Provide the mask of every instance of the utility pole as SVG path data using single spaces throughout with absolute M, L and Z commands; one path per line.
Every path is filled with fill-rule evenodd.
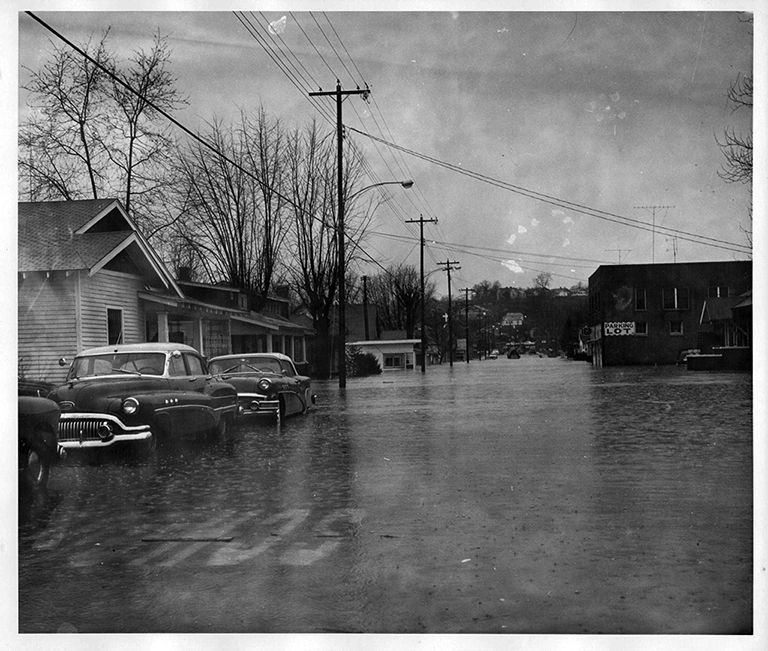
M 676 206 L 668 206 L 653 205 L 649 206 L 635 206 L 634 209 L 643 209 L 650 210 L 652 213 L 653 222 L 652 220 L 652 263 L 655 263 L 655 232 L 656 214 L 657 210 L 674 208 Z
M 460 269 L 461 267 L 453 266 L 459 264 L 458 261 L 448 261 L 437 264 L 445 265 L 444 271 L 447 271 L 448 296 L 448 324 L 449 330 L 448 341 L 449 361 L 449 365 L 453 367 L 453 351 L 452 346 L 453 342 L 452 335 L 451 294 L 451 271 Z
M 369 339 L 369 332 L 368 309 L 368 305 L 367 284 L 368 276 L 362 276 L 363 284 L 363 296 L 364 318 L 364 322 L 365 340 L 368 341 Z
M 342 147 L 343 143 L 342 100 L 344 96 L 356 94 L 363 95 L 365 99 L 370 93 L 369 88 L 343 91 L 338 79 L 335 91 L 326 91 L 310 92 L 309 96 L 335 96 L 337 113 L 337 152 L 338 218 L 337 227 L 338 249 L 338 288 L 339 306 L 338 376 L 340 388 L 346 388 L 346 357 L 345 280 L 345 243 L 344 220 L 344 205 Z
M 461 291 L 465 291 L 465 330 L 466 362 L 469 363 L 470 359 L 470 351 L 469 326 L 469 314 L 468 310 L 469 304 L 468 302 L 469 292 L 472 291 L 469 287 Z
M 423 227 L 424 223 L 437 223 L 437 219 L 429 219 L 425 220 L 421 214 L 418 220 L 406 220 L 405 223 L 419 223 L 420 227 L 420 272 L 421 296 L 421 372 L 425 374 L 427 349 L 425 326 L 425 286 L 424 263 L 424 250 L 425 244 Z

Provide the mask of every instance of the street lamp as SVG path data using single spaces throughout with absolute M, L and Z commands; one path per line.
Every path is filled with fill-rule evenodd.
M 338 353 L 338 366 L 339 388 L 346 388 L 346 349 L 345 338 L 346 334 L 345 305 L 345 241 L 344 218 L 344 200 L 340 184 L 338 212 L 338 273 L 339 295 L 339 322 Z M 404 180 L 402 181 L 387 181 L 376 183 L 366 186 L 349 196 L 346 200 L 350 201 L 362 193 L 373 188 L 388 185 L 400 185 L 407 190 L 413 186 L 413 180 Z

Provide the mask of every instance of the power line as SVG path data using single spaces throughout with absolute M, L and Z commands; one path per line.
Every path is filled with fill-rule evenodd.
M 305 90 L 299 80 L 308 87 L 310 87 L 306 79 L 303 75 L 289 59 L 288 62 L 296 73 L 291 72 L 288 68 L 288 65 L 280 60 L 282 52 L 276 54 L 264 37 L 259 34 L 257 29 L 246 16 L 234 12 L 235 16 L 251 35 L 294 86 L 321 114 L 329 123 L 333 124 L 332 115 L 322 103 L 307 96 Z M 301 66 L 313 82 L 314 80 L 311 75 L 296 58 L 297 63 Z
M 386 145 L 400 150 L 427 161 L 506 190 L 562 208 L 622 225 L 649 231 L 653 230 L 642 222 L 631 218 L 604 211 L 541 193 L 480 174 L 400 146 L 349 126 L 348 129 L 369 138 L 378 140 Z M 663 230 L 671 234 L 677 234 L 679 238 L 697 243 L 740 253 L 747 253 L 751 251 L 750 247 L 701 235 L 667 227 L 660 227 L 656 230 Z

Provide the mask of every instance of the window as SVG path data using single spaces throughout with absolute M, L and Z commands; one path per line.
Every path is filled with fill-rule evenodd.
M 404 358 L 403 354 L 384 354 L 384 368 L 404 368 Z
M 201 359 L 194 355 L 184 353 L 184 356 L 189 374 L 195 376 L 204 375 L 204 370 L 203 365 Z
M 648 326 L 647 322 L 635 322 L 635 335 L 648 335 Z
M 683 335 L 683 321 L 670 321 L 670 335 L 678 336 L 679 335 Z
M 124 343 L 123 334 L 123 313 L 122 309 L 112 308 L 107 308 L 107 315 L 108 345 L 119 344 Z
M 646 289 L 635 289 L 635 309 L 639 311 L 644 311 L 647 309 L 646 298 Z
M 174 377 L 185 376 L 186 374 L 186 369 L 181 355 L 174 354 L 170 357 L 169 366 L 169 375 Z
M 678 288 L 663 288 L 663 309 L 668 310 L 676 309 L 677 310 L 687 310 L 689 306 L 688 295 L 688 288 Z
M 713 298 L 717 297 L 722 298 L 728 297 L 729 295 L 727 286 L 713 286 L 715 287 L 710 287 L 708 293 L 708 297 Z

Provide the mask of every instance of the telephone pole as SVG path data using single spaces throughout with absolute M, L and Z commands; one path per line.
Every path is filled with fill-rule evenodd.
M 452 368 L 453 365 L 453 351 L 452 347 L 453 341 L 452 335 L 451 294 L 451 271 L 460 269 L 462 267 L 454 266 L 459 264 L 458 261 L 448 261 L 437 264 L 446 266 L 443 270 L 447 272 L 448 296 L 448 326 L 449 330 L 448 339 L 449 364 Z
M 425 374 L 427 349 L 425 325 L 425 286 L 424 263 L 424 250 L 425 244 L 423 227 L 424 223 L 437 223 L 437 219 L 424 219 L 421 214 L 418 220 L 406 220 L 405 223 L 419 223 L 420 227 L 420 272 L 421 294 L 421 372 Z
M 657 210 L 674 208 L 676 206 L 669 206 L 652 205 L 648 206 L 635 206 L 634 209 L 641 209 L 650 210 L 652 214 L 653 221 L 652 222 L 652 263 L 656 262 L 655 261 L 655 232 L 656 214 Z
M 469 363 L 470 359 L 470 350 L 469 327 L 469 314 L 468 310 L 469 304 L 468 302 L 469 292 L 472 291 L 469 287 L 461 291 L 465 291 L 465 330 L 466 362 Z
M 364 322 L 365 340 L 368 341 L 369 339 L 369 331 L 368 308 L 368 301 L 367 286 L 368 276 L 362 276 L 363 284 L 363 298 L 364 318 Z
M 354 90 L 342 91 L 340 82 L 338 79 L 335 91 L 322 91 L 308 93 L 312 96 L 335 96 L 337 113 L 337 168 L 338 220 L 337 224 L 338 272 L 339 321 L 338 362 L 339 388 L 346 388 L 346 356 L 345 281 L 345 243 L 344 218 L 343 167 L 342 161 L 343 139 L 342 102 L 344 96 L 356 94 L 363 95 L 365 99 L 370 93 L 369 88 L 362 90 L 358 88 Z

